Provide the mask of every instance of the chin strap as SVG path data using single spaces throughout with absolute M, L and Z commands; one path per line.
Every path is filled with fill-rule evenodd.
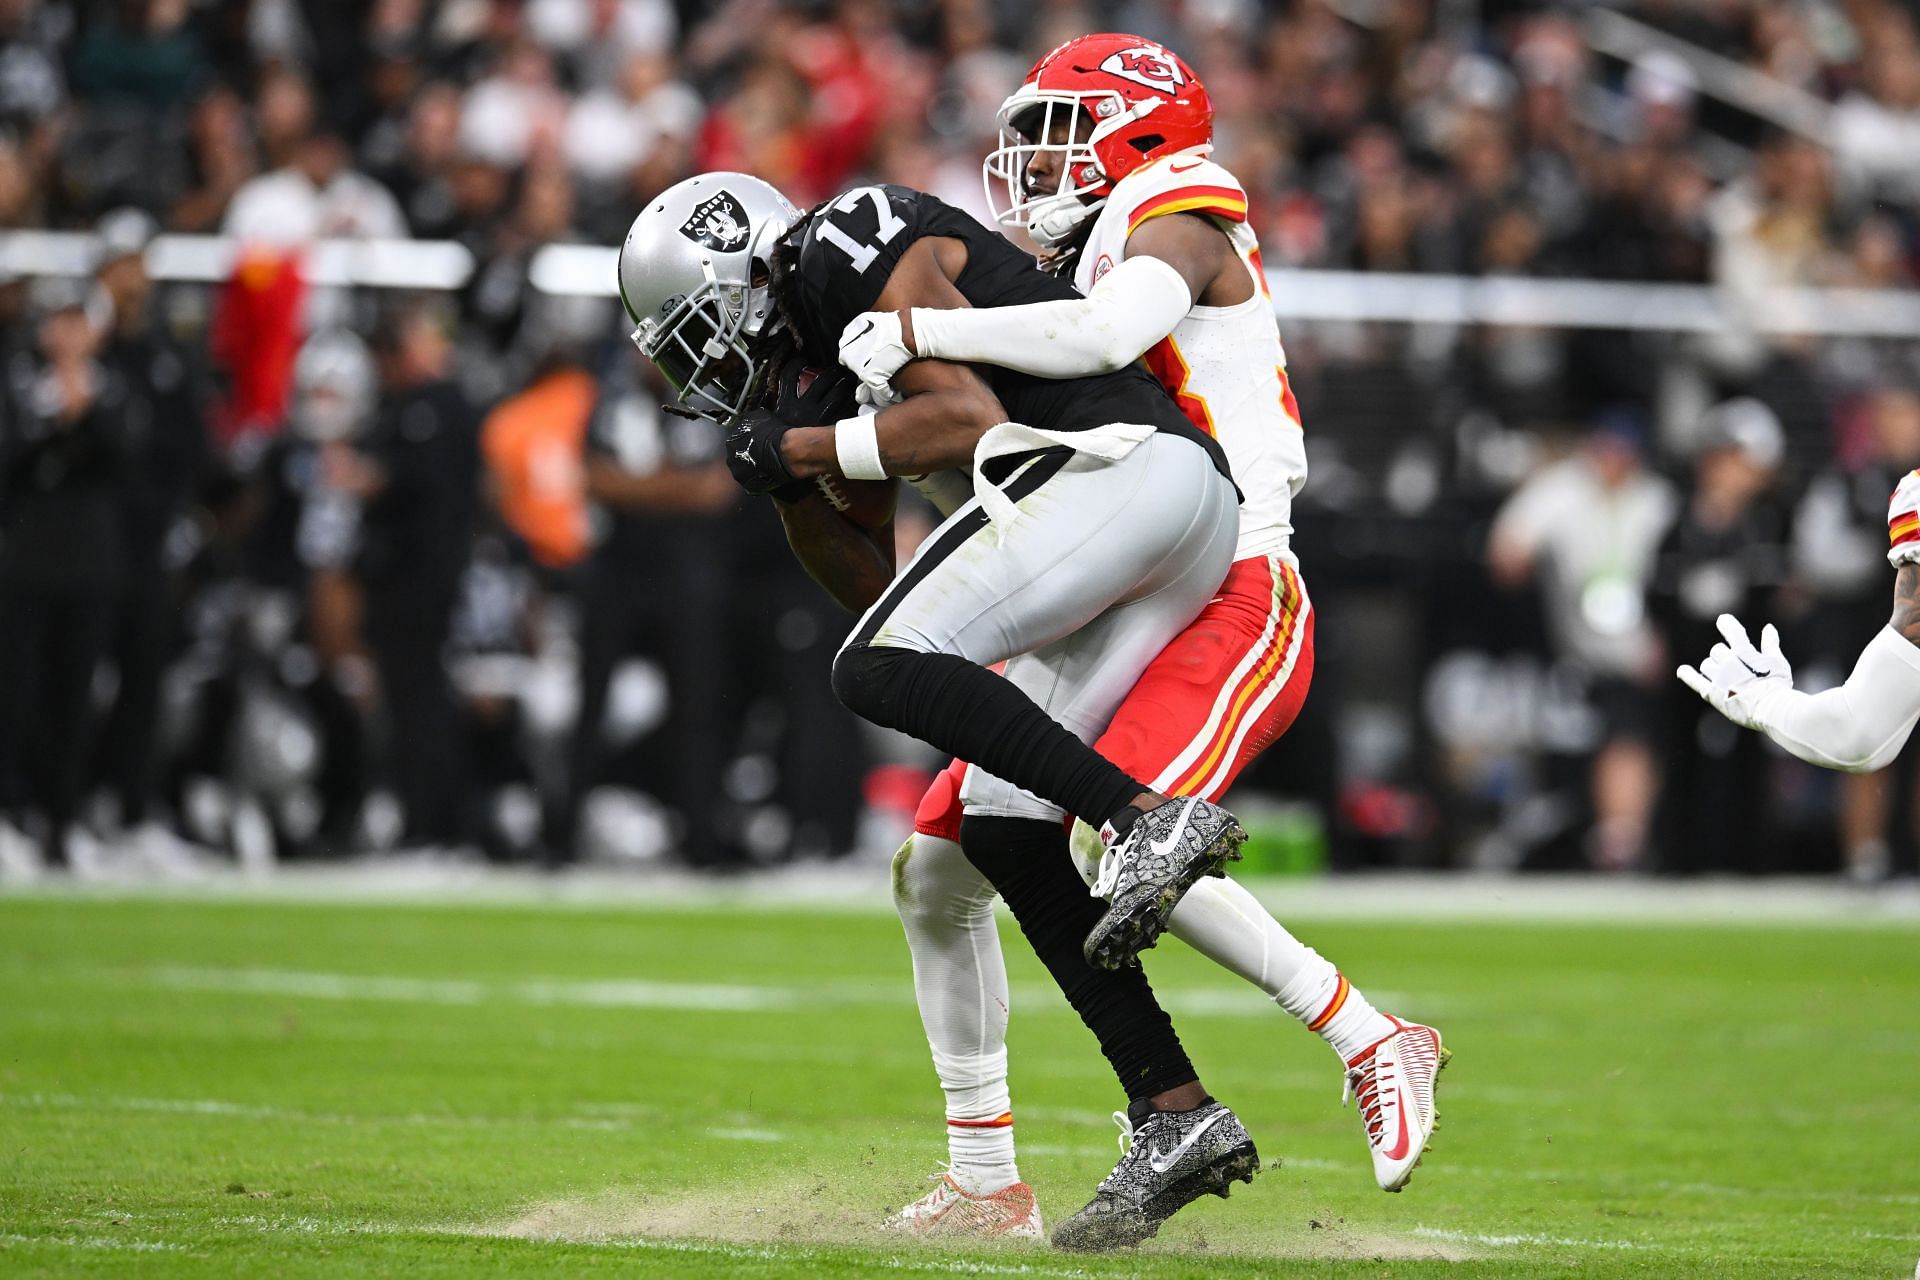
M 1105 204 L 1105 196 L 1084 203 L 1077 195 L 1057 196 L 1039 204 L 1029 211 L 1026 226 L 1029 236 L 1043 249 L 1056 249 L 1071 239 L 1083 224 Z

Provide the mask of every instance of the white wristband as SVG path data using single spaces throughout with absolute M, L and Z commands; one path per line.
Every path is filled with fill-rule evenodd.
M 841 420 L 834 428 L 837 461 L 842 474 L 849 479 L 866 480 L 884 480 L 888 475 L 882 461 L 875 423 L 876 415 L 857 415 Z

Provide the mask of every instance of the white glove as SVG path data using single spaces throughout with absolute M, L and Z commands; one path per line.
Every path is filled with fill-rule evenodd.
M 876 389 L 862 382 L 856 386 L 855 399 L 858 405 L 869 408 L 876 412 L 901 402 L 904 398 L 889 385 Z
M 915 356 L 905 346 L 900 316 L 895 312 L 872 311 L 855 316 L 845 327 L 840 337 L 838 351 L 841 363 L 870 391 L 868 402 L 884 405 L 897 399 L 891 385 L 892 377 Z
M 1777 631 L 1770 623 L 1763 628 L 1760 647 L 1756 649 L 1740 621 L 1728 613 L 1717 618 L 1717 626 L 1726 643 L 1716 644 L 1698 669 L 1686 664 L 1677 668 L 1677 677 L 1727 718 L 1740 726 L 1765 730 L 1766 705 L 1776 694 L 1793 690 L 1791 668 L 1781 651 Z

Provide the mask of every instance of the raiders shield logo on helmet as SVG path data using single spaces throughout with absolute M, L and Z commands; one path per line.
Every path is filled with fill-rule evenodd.
M 739 201 L 729 192 L 722 190 L 699 204 L 679 230 L 688 239 L 719 252 L 732 252 L 744 247 L 750 235 L 750 226 L 746 213 Z

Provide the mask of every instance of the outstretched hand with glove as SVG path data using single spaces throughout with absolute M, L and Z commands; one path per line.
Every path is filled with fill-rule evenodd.
M 1754 646 L 1743 624 L 1731 614 L 1721 614 L 1716 625 L 1725 642 L 1716 644 L 1698 668 L 1684 664 L 1677 669 L 1677 677 L 1727 718 L 1744 727 L 1765 730 L 1765 705 L 1774 695 L 1793 690 L 1792 669 L 1781 651 L 1777 629 L 1770 623 L 1763 628 L 1759 647 Z

